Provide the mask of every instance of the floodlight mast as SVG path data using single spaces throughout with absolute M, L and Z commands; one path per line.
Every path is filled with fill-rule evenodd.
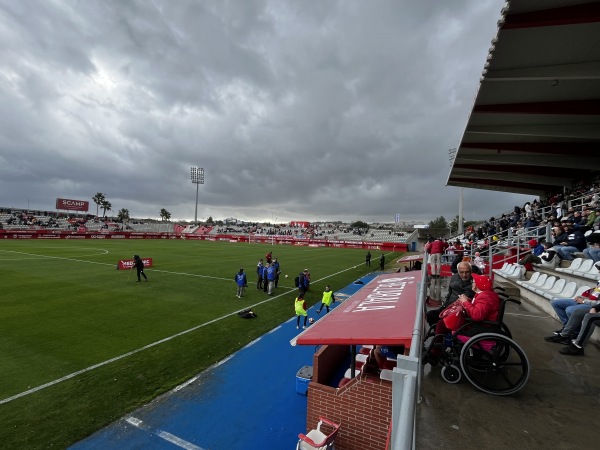
M 194 185 L 195 183 L 197 188 L 196 191 L 195 217 L 194 222 L 196 225 L 197 223 L 198 197 L 199 187 L 200 184 L 204 184 L 204 169 L 197 167 L 191 167 L 190 171 L 191 175 L 191 180 Z

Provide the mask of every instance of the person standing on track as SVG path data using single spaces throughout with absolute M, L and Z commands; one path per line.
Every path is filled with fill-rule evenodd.
M 297 318 L 297 329 L 301 328 L 300 327 L 300 319 L 302 315 L 304 318 L 304 322 L 302 328 L 305 329 L 307 325 L 307 318 L 306 303 L 304 299 L 304 296 L 301 292 L 295 300 L 295 311 Z
M 323 294 L 322 300 L 320 308 L 316 311 L 318 315 L 319 314 L 320 314 L 324 306 L 326 309 L 326 313 L 329 313 L 331 304 L 336 301 L 334 294 L 329 285 L 327 285 Z
M 137 273 L 137 282 L 141 282 L 141 275 L 142 275 L 147 283 L 148 279 L 144 271 L 144 264 L 142 260 L 139 256 L 140 255 L 134 255 L 134 267 L 136 267 Z

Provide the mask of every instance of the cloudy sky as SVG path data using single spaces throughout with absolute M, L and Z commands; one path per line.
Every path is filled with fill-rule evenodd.
M 97 192 L 104 193 L 114 212 L 126 207 L 132 217 L 157 218 L 162 207 L 176 219 L 194 219 L 196 187 L 190 180 L 191 165 L 205 169 L 205 184 L 199 186 L 198 219 L 235 217 L 244 220 L 354 220 L 393 222 L 397 212 L 403 220 L 431 220 L 442 215 L 449 219 L 458 213 L 459 188 L 445 186 L 450 168 L 448 149 L 458 146 L 475 97 L 480 77 L 504 0 L 80 0 L 0 0 L 0 206 L 54 210 L 56 197 L 90 201 L 90 213 L 97 211 L 91 199 Z M 526 197 L 475 190 L 464 190 L 465 219 L 486 218 L 525 202 Z

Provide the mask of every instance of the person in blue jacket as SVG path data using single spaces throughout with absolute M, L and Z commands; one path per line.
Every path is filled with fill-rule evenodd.
M 276 274 L 277 272 L 274 264 L 273 263 L 267 265 L 266 273 L 267 283 L 268 283 L 267 290 L 268 295 L 273 295 L 273 291 L 275 284 Z
M 247 278 L 243 268 L 240 268 L 238 274 L 237 272 L 234 278 L 237 286 L 236 296 L 241 299 L 244 295 L 245 288 L 247 285 Z
M 308 269 L 303 269 L 305 270 L 298 275 L 299 281 L 298 285 L 299 291 L 300 294 L 304 296 L 304 294 L 308 291 L 310 283 L 310 278 L 309 274 Z
M 277 258 L 274 258 L 273 261 L 273 265 L 275 269 L 276 273 L 275 278 L 275 286 L 273 287 L 277 288 L 278 286 L 279 279 L 281 272 L 281 268 Z

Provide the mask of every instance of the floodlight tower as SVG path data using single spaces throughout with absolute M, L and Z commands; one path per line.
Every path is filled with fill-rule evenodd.
M 464 188 L 460 186 L 459 191 L 459 201 L 458 222 L 458 226 L 457 233 L 462 235 L 463 231 L 463 196 Z M 453 148 L 448 150 L 450 163 L 452 167 L 455 160 L 458 148 Z
M 190 171 L 191 175 L 191 182 L 196 185 L 197 188 L 196 191 L 195 217 L 194 222 L 196 225 L 197 223 L 198 197 L 199 187 L 200 184 L 204 184 L 204 169 L 197 167 L 191 167 Z

